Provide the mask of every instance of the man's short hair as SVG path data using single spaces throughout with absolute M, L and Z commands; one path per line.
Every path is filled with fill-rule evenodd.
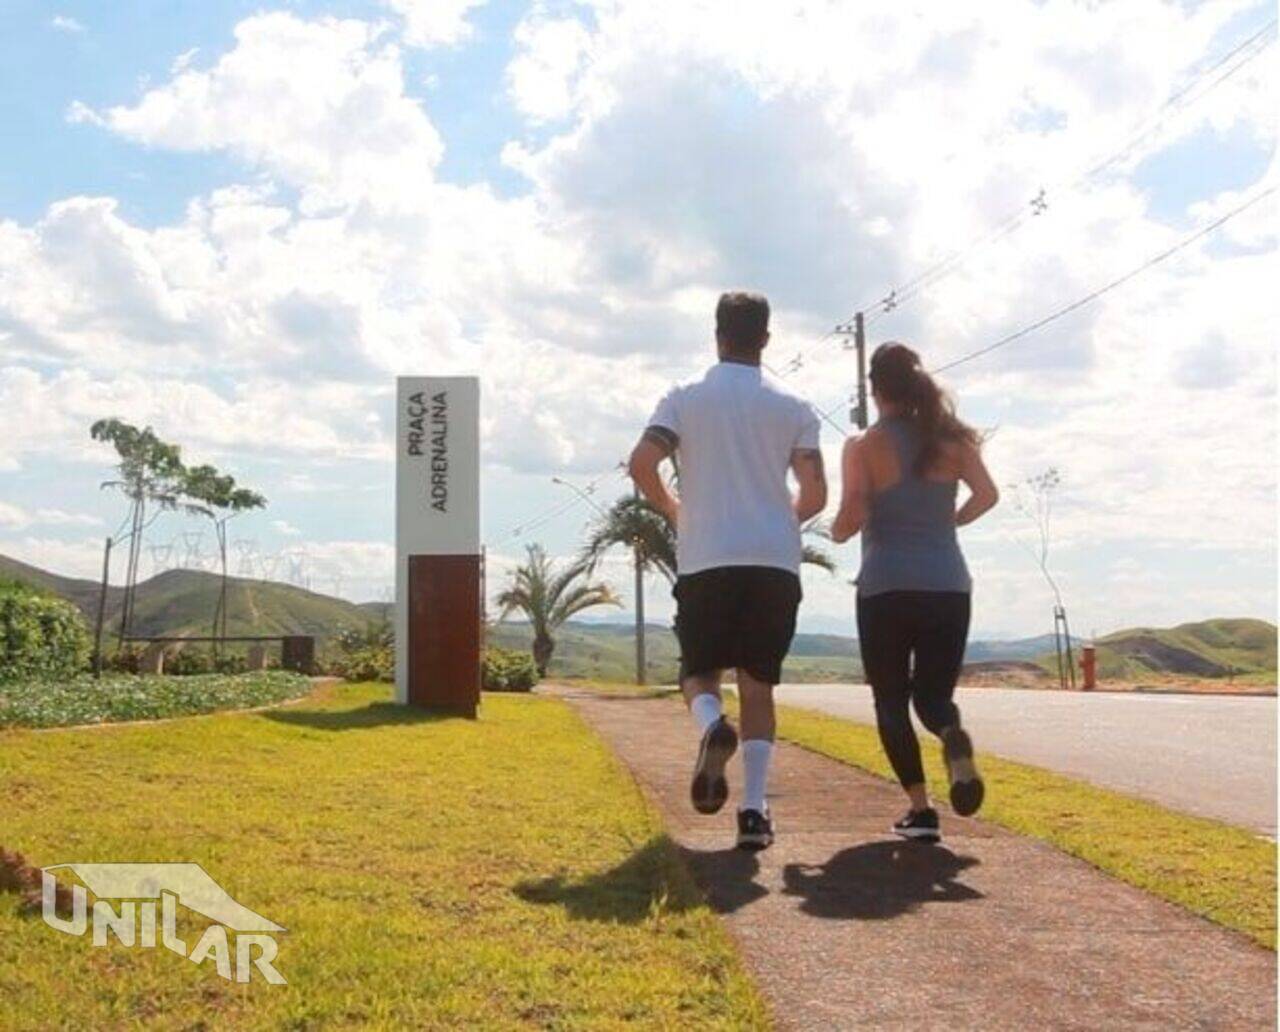
M 738 291 L 721 294 L 716 309 L 716 336 L 733 353 L 755 354 L 763 348 L 767 334 L 770 312 L 769 303 L 762 294 Z

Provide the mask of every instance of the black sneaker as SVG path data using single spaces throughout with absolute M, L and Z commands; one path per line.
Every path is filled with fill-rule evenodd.
M 691 786 L 691 797 L 694 808 L 702 814 L 714 814 L 721 809 L 728 796 L 728 787 L 724 772 L 728 761 L 736 750 L 738 742 L 737 733 L 726 718 L 722 717 L 707 729 L 701 742 Z
M 953 810 L 960 816 L 969 816 L 977 812 L 983 801 L 985 791 L 983 782 L 974 762 L 972 742 L 968 734 L 958 726 L 948 729 L 942 733 L 943 759 L 948 772 L 950 784 L 950 799 Z
M 737 848 L 745 850 L 758 851 L 769 847 L 774 841 L 773 823 L 770 816 L 753 809 L 738 810 L 738 827 Z
M 939 843 L 941 839 L 938 814 L 934 808 L 918 811 L 910 810 L 892 826 L 892 831 L 902 838 L 931 843 Z

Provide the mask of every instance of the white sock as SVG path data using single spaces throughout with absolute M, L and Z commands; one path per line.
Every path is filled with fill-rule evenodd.
M 767 812 L 766 791 L 769 767 L 774 742 L 764 739 L 750 739 L 743 742 L 741 747 L 744 775 L 741 809 L 753 809 L 763 814 Z
M 706 692 L 695 696 L 690 705 L 690 711 L 699 729 L 700 734 L 705 734 L 708 728 L 718 721 L 723 715 L 722 701 L 716 694 Z

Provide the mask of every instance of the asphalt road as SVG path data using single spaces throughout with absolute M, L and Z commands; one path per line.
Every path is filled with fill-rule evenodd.
M 1277 745 L 1277 698 L 1103 693 L 1091 694 L 991 688 L 961 688 L 956 699 L 979 750 L 1041 766 L 1160 803 L 1176 810 L 1219 819 L 1276 837 Z M 778 701 L 871 723 L 875 720 L 869 687 L 847 685 L 783 685 L 778 690 Z M 926 748 L 936 747 L 929 736 Z

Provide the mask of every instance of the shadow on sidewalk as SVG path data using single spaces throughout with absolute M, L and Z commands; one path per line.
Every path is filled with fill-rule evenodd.
M 922 904 L 963 902 L 983 898 L 983 894 L 955 880 L 965 870 L 980 863 L 976 858 L 958 855 L 941 846 L 892 841 L 872 841 L 840 851 L 822 865 L 790 864 L 783 869 L 784 893 L 801 898 L 801 911 L 822 918 L 875 920 L 892 918 L 918 909 Z
M 735 848 L 701 851 L 681 846 L 680 855 L 702 890 L 710 907 L 718 913 L 730 913 L 748 905 L 768 894 L 769 890 L 754 880 L 761 867 L 756 853 Z
M 634 924 L 665 913 L 678 913 L 699 905 L 701 900 L 680 860 L 674 844 L 669 837 L 662 835 L 652 839 L 620 864 L 600 872 L 568 879 L 561 875 L 518 883 L 514 889 L 515 895 L 529 903 L 562 905 L 570 917 L 581 920 L 612 921 Z

